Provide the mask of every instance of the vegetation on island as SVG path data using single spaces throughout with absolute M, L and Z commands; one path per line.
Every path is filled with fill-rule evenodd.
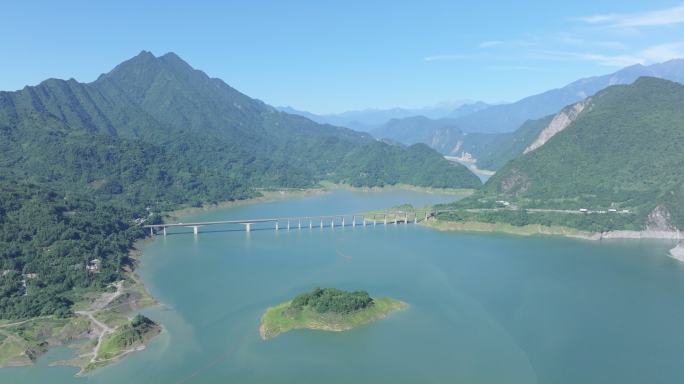
M 261 320 L 260 331 L 261 337 L 266 340 L 293 329 L 310 329 L 332 331 L 345 331 L 385 317 L 393 311 L 407 308 L 407 303 L 388 298 L 372 299 L 366 291 L 349 292 L 333 288 L 316 288 L 311 292 L 300 294 L 290 301 L 268 308 Z

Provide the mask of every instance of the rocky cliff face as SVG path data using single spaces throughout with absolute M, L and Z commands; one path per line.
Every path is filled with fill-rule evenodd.
M 666 231 L 670 232 L 679 231 L 675 224 L 672 216 L 668 210 L 662 205 L 658 205 L 647 217 L 644 229 L 647 231 Z
M 538 137 L 525 149 L 523 153 L 526 154 L 542 146 L 555 135 L 566 128 L 586 109 L 590 108 L 591 104 L 591 98 L 587 98 L 587 99 L 565 108 L 558 113 L 554 117 L 547 127 L 541 131 Z

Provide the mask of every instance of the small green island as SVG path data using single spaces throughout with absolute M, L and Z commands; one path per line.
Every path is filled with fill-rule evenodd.
M 307 329 L 333 331 L 345 331 L 384 318 L 391 312 L 407 308 L 407 304 L 401 301 L 389 298 L 371 298 L 367 291 L 358 291 L 350 292 L 332 288 L 316 288 L 312 291 L 300 294 L 291 300 L 269 308 L 261 318 L 260 333 L 262 339 L 267 340 L 275 337 L 282 333 L 295 329 Z

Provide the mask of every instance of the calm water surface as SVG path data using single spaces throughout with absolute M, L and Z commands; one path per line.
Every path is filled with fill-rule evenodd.
M 256 230 L 248 234 L 231 228 L 208 227 L 196 238 L 185 228 L 147 245 L 139 271 L 151 293 L 164 305 L 143 311 L 164 325 L 166 331 L 141 352 L 85 378 L 74 378 L 75 368 L 48 366 L 49 362 L 70 356 L 67 348 L 54 349 L 32 367 L 0 370 L 0 383 L 379 383 L 678 383 L 684 375 L 684 267 L 666 256 L 670 243 L 653 241 L 613 241 L 595 242 L 547 237 L 522 237 L 482 234 L 443 233 L 411 225 L 280 231 Z M 374 296 L 390 296 L 408 302 L 411 307 L 384 320 L 344 333 L 300 330 L 287 333 L 265 343 L 258 334 L 259 318 L 266 308 L 316 286 L 367 290 Z M 357 212 L 411 202 L 418 205 L 454 200 L 454 196 L 398 191 L 367 193 L 339 191 L 329 194 L 212 211 L 182 218 L 186 221 Z

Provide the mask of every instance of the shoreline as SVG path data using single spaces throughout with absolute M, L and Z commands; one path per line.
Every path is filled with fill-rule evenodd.
M 99 338 L 99 327 L 86 317 L 76 312 L 88 305 L 84 302 L 94 298 L 87 296 L 74 306 L 75 316 L 63 320 L 61 326 L 73 328 L 77 330 L 61 338 L 50 338 L 50 342 L 43 348 L 37 350 L 28 345 L 26 341 L 21 340 L 10 331 L 9 323 L 2 327 L 1 333 L 17 339 L 25 348 L 0 364 L 0 368 L 30 366 L 51 347 L 65 346 L 76 350 L 76 356 L 70 359 L 51 362 L 50 365 L 65 365 L 80 368 L 76 376 L 86 375 L 96 369 L 118 362 L 134 352 L 144 350 L 146 346 L 154 337 L 133 349 L 105 361 L 100 361 L 96 367 L 89 366 L 84 357 L 91 355 L 92 341 Z M 186 207 L 161 213 L 163 219 L 174 219 L 189 215 L 221 209 L 268 202 L 276 200 L 321 195 L 339 189 L 366 192 L 379 192 L 391 190 L 410 190 L 431 193 L 444 193 L 457 195 L 472 192 L 472 190 L 460 190 L 418 187 L 403 185 L 367 188 L 358 188 L 340 184 L 322 183 L 319 187 L 296 189 L 259 190 L 261 196 L 239 200 L 225 201 L 200 207 Z M 123 268 L 126 279 L 126 291 L 133 294 L 133 298 L 128 299 L 120 305 L 126 304 L 129 309 L 118 312 L 117 317 L 128 317 L 142 309 L 161 304 L 147 290 L 144 283 L 136 271 L 145 247 L 155 239 L 146 235 L 132 244 L 128 252 L 128 257 L 132 264 Z M 55 319 L 38 317 L 21 320 L 20 323 L 35 323 L 36 328 L 42 325 L 38 322 Z M 74 342 L 84 342 L 80 347 L 74 345 Z M 118 329 L 118 324 L 112 324 L 113 330 Z M 99 311 L 108 311 L 108 308 L 103 308 Z M 110 321 L 120 322 L 121 318 Z M 106 291 L 100 295 L 107 295 Z M 164 326 L 160 324 L 162 331 Z
M 684 238 L 682 232 L 626 231 L 595 233 L 559 226 L 550 227 L 539 225 L 529 225 L 521 227 L 500 223 L 466 222 L 450 222 L 433 219 L 420 223 L 429 228 L 441 231 L 454 231 L 510 234 L 523 236 L 542 235 L 561 236 L 589 240 L 614 239 L 656 239 L 679 240 Z M 401 184 L 378 187 L 355 187 L 343 184 L 321 183 L 321 187 L 306 189 L 260 191 L 262 196 L 240 200 L 222 202 L 201 207 L 188 207 L 162 213 L 162 218 L 170 218 L 232 207 L 269 202 L 275 200 L 319 195 L 341 190 L 364 192 L 380 192 L 398 190 L 404 190 L 431 193 L 451 194 L 461 196 L 474 193 L 472 189 L 446 189 L 410 186 Z M 92 322 L 84 323 L 87 319 L 79 315 L 75 315 L 60 326 L 73 328 L 72 332 L 60 339 L 52 338 L 50 343 L 43 349 L 37 350 L 28 348 L 0 363 L 0 368 L 33 365 L 37 358 L 54 346 L 65 346 L 77 350 L 77 356 L 69 360 L 50 363 L 75 366 L 83 369 L 78 373 L 82 375 L 84 366 L 77 364 L 87 351 L 82 347 L 75 346 L 74 342 L 86 340 L 86 347 L 92 340 L 95 333 Z M 147 236 L 134 242 L 129 250 L 128 255 L 132 263 L 123 270 L 126 277 L 127 292 L 134 295 L 125 302 L 129 308 L 118 315 L 127 316 L 138 312 L 142 309 L 161 304 L 147 290 L 144 283 L 136 271 L 145 247 L 155 239 Z M 684 262 L 684 242 L 679 242 L 669 253 L 672 258 Z M 107 364 L 114 363 L 139 350 L 143 350 L 152 338 L 137 348 L 117 357 Z M 56 321 L 56 319 L 31 318 L 20 321 L 35 323 L 36 327 L 41 326 L 41 322 Z M 10 327 L 0 321 L 0 333 L 11 333 Z M 85 296 L 82 301 L 76 304 L 74 310 L 80 309 L 91 296 Z
M 146 237 L 134 242 L 128 254 L 133 264 L 123 267 L 125 279 L 114 284 L 116 292 L 105 291 L 98 294 L 91 293 L 84 296 L 73 305 L 74 315 L 62 320 L 51 315 L 25 319 L 12 323 L 0 323 L 0 334 L 12 340 L 14 354 L 6 356 L 0 364 L 0 368 L 32 366 L 45 353 L 53 347 L 64 346 L 74 351 L 74 356 L 65 360 L 51 361 L 49 366 L 69 366 L 78 368 L 77 377 L 87 375 L 93 367 L 89 365 L 97 354 L 101 342 L 104 337 L 113 333 L 133 315 L 143 309 L 160 304 L 147 290 L 135 270 L 144 246 L 153 239 Z M 39 340 L 26 340 L 13 327 L 24 325 L 30 332 L 51 329 L 50 333 L 45 335 Z M 131 350 L 103 361 L 98 361 L 98 368 L 115 363 L 133 352 L 144 349 L 146 343 Z
M 589 232 L 563 226 L 546 226 L 539 224 L 530 224 L 523 226 L 516 226 L 505 223 L 490 223 L 471 221 L 462 222 L 435 220 L 420 223 L 427 227 L 441 231 L 466 232 L 501 233 L 523 236 L 543 235 L 554 236 L 560 236 L 588 240 L 617 239 L 657 239 L 674 241 L 684 238 L 683 233 L 676 231 L 633 231 L 621 230 L 605 232 Z M 679 248 L 681 253 L 684 260 L 684 246 L 680 245 L 672 250 Z
M 16 343 L 14 355 L 7 357 L 0 364 L 0 368 L 30 366 L 51 347 L 64 346 L 76 350 L 76 356 L 66 360 L 51 362 L 50 365 L 66 365 L 80 368 L 77 376 L 86 375 L 95 368 L 100 368 L 114 363 L 137 351 L 143 350 L 151 338 L 135 348 L 105 361 L 101 361 L 96 367 L 89 366 L 87 360 L 97 351 L 93 341 L 101 337 L 102 329 L 89 318 L 78 313 L 83 311 L 97 299 L 93 293 L 85 296 L 74 305 L 74 316 L 59 321 L 59 328 L 75 329 L 63 337 L 50 337 L 48 344 L 38 349 L 28 342 L 15 335 L 11 328 L 11 323 L 0 323 L 0 334 L 7 335 Z M 457 195 L 472 192 L 472 190 L 459 190 L 417 187 L 401 185 L 367 188 L 359 188 L 343 185 L 323 182 L 318 187 L 294 189 L 257 190 L 262 195 L 246 199 L 220 202 L 199 207 L 186 207 L 160 213 L 163 219 L 173 219 L 188 215 L 226 208 L 270 202 L 281 199 L 314 196 L 333 192 L 335 190 L 349 190 L 365 192 L 380 192 L 390 190 L 411 190 L 429 193 L 445 193 Z M 107 322 L 108 329 L 117 330 L 120 322 L 143 309 L 161 304 L 147 290 L 144 283 L 136 271 L 145 247 L 155 239 L 147 236 L 137 240 L 131 246 L 127 254 L 131 264 L 124 267 L 126 299 L 118 305 L 128 308 L 112 314 L 107 306 L 97 309 L 93 314 L 103 312 L 112 317 Z M 36 327 L 44 326 L 43 322 L 57 322 L 56 318 L 38 318 L 21 319 L 20 323 L 28 323 Z M 106 290 L 97 296 L 104 296 L 110 294 Z M 84 342 L 78 346 L 74 342 Z

